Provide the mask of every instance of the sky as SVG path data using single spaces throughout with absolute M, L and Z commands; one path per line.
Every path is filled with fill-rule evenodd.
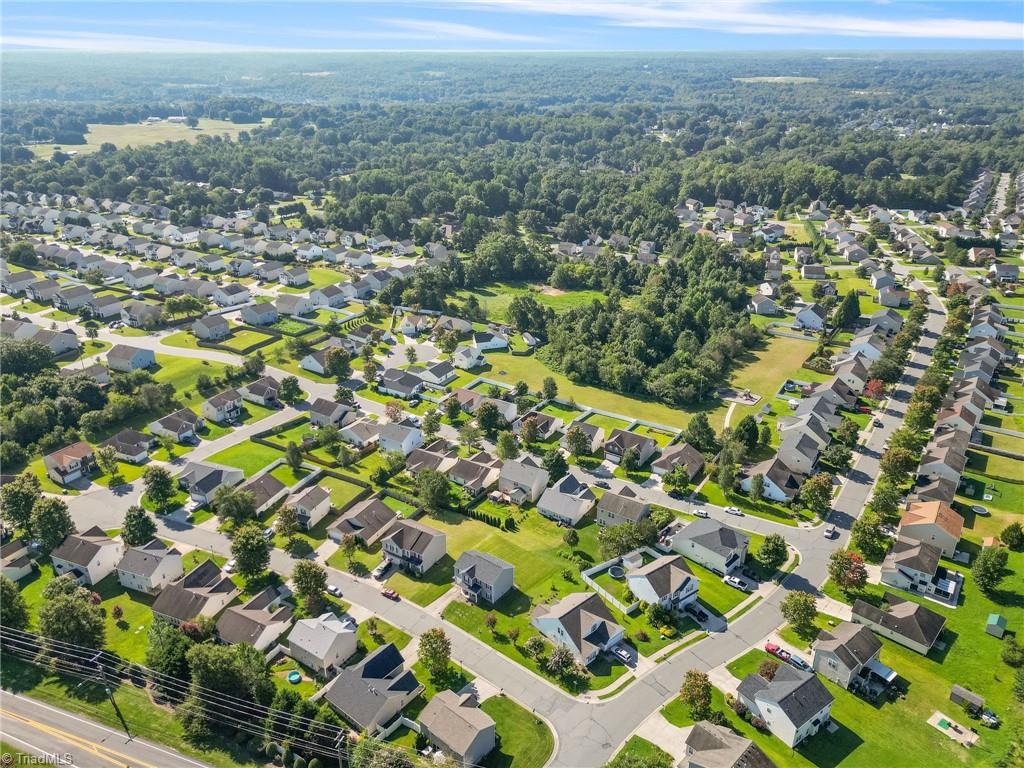
M 1024 1 L 974 0 L 917 2 L 908 0 L 598 0 L 324 0 L 317 2 L 246 2 L 127 0 L 120 2 L 5 2 L 0 30 L 1 49 L 120 51 L 129 52 L 292 50 L 377 51 L 565 51 L 818 50 L 952 50 L 977 49 L 1024 50 Z

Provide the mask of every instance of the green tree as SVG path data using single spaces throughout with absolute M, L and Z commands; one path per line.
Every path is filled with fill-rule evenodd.
M 535 443 L 539 437 L 539 430 L 536 418 L 532 415 L 522 420 L 520 427 L 520 438 L 525 446 L 529 446 Z
M 1024 548 L 1024 530 L 1020 522 L 1013 522 L 1003 528 L 1000 534 L 1000 539 L 1011 551 L 1019 551 Z
M 881 458 L 879 464 L 879 468 L 883 476 L 898 483 L 902 481 L 917 465 L 920 457 L 909 449 L 901 447 L 890 445 Z
M 127 509 L 122 523 L 121 538 L 124 544 L 130 547 L 141 546 L 149 542 L 156 536 L 157 528 L 155 520 L 140 505 L 132 505 Z
M 762 423 L 759 430 L 759 444 L 763 446 L 769 446 L 772 438 L 772 431 L 770 425 L 766 423 Z
M 1017 702 L 1024 703 L 1024 668 L 1020 668 L 1015 672 L 1013 686 L 1013 695 Z
M 856 422 L 846 417 L 843 417 L 836 431 L 836 437 L 842 444 L 851 447 L 857 444 L 859 433 L 859 427 Z
M 750 495 L 751 500 L 759 500 L 763 497 L 764 487 L 764 475 L 759 473 L 751 476 Z
M 829 473 L 822 472 L 812 476 L 806 480 L 800 490 L 800 499 L 806 507 L 820 516 L 824 516 L 831 508 L 834 477 Z
M 442 406 L 444 413 L 450 424 L 456 423 L 462 412 L 461 406 L 458 400 L 455 396 L 450 396 L 443 402 Z
M 876 483 L 871 500 L 871 508 L 886 522 L 895 522 L 900 517 L 901 494 L 899 488 L 891 479 L 882 478 Z
M 343 382 L 350 378 L 352 374 L 351 358 L 348 352 L 341 348 L 337 347 L 328 350 L 325 356 L 325 368 L 328 375 L 333 376 L 338 383 Z
M 105 623 L 100 607 L 92 602 L 90 591 L 79 587 L 72 582 L 70 589 L 49 595 L 44 593 L 44 600 L 38 611 L 37 621 L 40 634 L 44 637 L 57 643 L 75 644 L 97 649 L 103 649 L 105 641 Z
M 77 531 L 69 512 L 67 504 L 61 499 L 53 497 L 42 497 L 34 504 L 31 515 L 30 528 L 34 537 L 40 544 L 40 549 L 45 552 L 49 552 L 62 542 L 66 536 Z
M 146 468 L 143 474 L 143 482 L 145 489 L 145 497 L 159 509 L 164 510 L 176 493 L 175 484 L 169 472 L 163 467 L 153 465 Z
M 869 509 L 864 511 L 858 519 L 854 521 L 851 531 L 851 541 L 858 549 L 871 559 L 876 560 L 883 556 L 889 544 L 889 539 L 882 528 L 883 523 L 880 516 L 874 510 Z
M 478 426 L 488 435 L 493 435 L 502 424 L 504 420 L 499 412 L 496 403 L 489 401 L 485 401 L 477 408 L 476 415 Z
M 173 678 L 186 679 L 189 673 L 185 655 L 194 642 L 174 624 L 157 616 L 149 628 L 145 660 L 145 665 L 158 673 Z
M 0 506 L 2 510 L 3 518 L 11 528 L 24 530 L 30 534 L 32 510 L 35 504 L 41 497 L 41 485 L 39 479 L 33 474 L 26 471 L 0 487 Z
M 411 346 L 407 346 L 405 350 L 405 355 L 407 362 L 411 365 L 415 365 L 418 361 L 418 355 L 415 347 Z
M 680 690 L 680 699 L 687 708 L 692 719 L 697 721 L 706 719 L 711 714 L 712 694 L 712 686 L 709 676 L 704 672 L 694 669 L 689 669 L 685 675 Z
M 732 491 L 735 486 L 736 480 L 736 466 L 732 461 L 723 456 L 719 464 L 717 474 L 717 480 L 718 484 L 723 491 L 728 492 Z
M 1006 568 L 1008 560 L 1008 552 L 1004 548 L 984 548 L 976 559 L 972 569 L 974 580 L 979 589 L 986 594 L 993 594 L 1006 575 Z
M 254 495 L 249 491 L 224 485 L 216 489 L 211 500 L 211 506 L 215 514 L 223 520 L 230 520 L 236 524 L 256 518 L 256 504 Z
M 846 295 L 836 311 L 835 319 L 838 326 L 844 328 L 853 328 L 861 316 L 859 296 L 855 290 L 850 290 Z
M 231 553 L 237 564 L 237 572 L 248 579 L 260 575 L 268 568 L 270 554 L 268 542 L 263 534 L 263 528 L 255 521 L 248 521 L 236 528 L 231 545 Z
M 556 398 L 558 394 L 558 387 L 554 378 L 549 376 L 544 379 L 542 383 L 542 394 L 544 399 L 549 400 Z
M 307 615 L 317 615 L 322 609 L 324 601 L 323 595 L 327 585 L 327 573 L 325 568 L 314 560 L 300 559 L 293 565 L 292 580 L 297 598 L 301 600 Z
M 783 536 L 777 533 L 773 533 L 766 536 L 759 549 L 757 555 L 757 559 L 767 568 L 771 570 L 776 570 L 782 566 L 788 558 L 788 553 L 787 544 Z
M 515 435 L 509 431 L 504 431 L 498 434 L 496 445 L 496 452 L 499 458 L 505 461 L 515 460 L 519 455 L 520 451 L 518 441 Z
M 788 623 L 802 636 L 808 636 L 813 629 L 814 623 L 817 616 L 817 609 L 814 597 L 809 593 L 798 591 L 790 591 L 780 605 L 780 611 Z
M 303 462 L 302 454 L 297 444 L 293 441 L 289 441 L 286 447 L 286 462 L 293 471 L 299 471 Z
M 579 533 L 573 528 L 568 528 L 563 536 L 563 541 L 569 548 L 575 548 L 579 542 Z
M 469 449 L 474 450 L 478 449 L 481 437 L 481 429 L 472 423 L 466 423 L 459 429 L 459 439 L 462 444 Z
M 847 550 L 842 549 L 834 551 L 831 555 L 828 566 L 828 573 L 833 582 L 846 594 L 863 589 L 867 582 L 867 571 L 862 557 L 858 554 Z
M 550 483 L 556 481 L 565 475 L 568 471 L 568 465 L 565 458 L 561 452 L 557 447 L 552 447 L 544 453 L 543 460 L 543 466 L 549 472 Z
M 417 474 L 415 480 L 416 495 L 424 509 L 430 513 L 437 513 L 446 506 L 449 498 L 449 489 L 447 477 L 433 469 L 424 469 Z
M 302 398 L 303 393 L 299 384 L 298 378 L 294 376 L 286 376 L 281 381 L 278 395 L 281 401 L 290 404 L 296 402 Z
M 0 576 L 0 626 L 14 630 L 24 630 L 28 628 L 30 619 L 28 607 L 23 595 L 15 582 L 6 576 Z
M 757 446 L 759 438 L 759 429 L 756 421 L 753 416 L 748 414 L 742 418 L 736 426 L 733 432 L 734 437 L 740 441 L 748 450 L 752 450 Z
M 627 472 L 634 472 L 640 470 L 640 452 L 634 447 L 628 447 L 623 453 L 620 459 L 620 465 L 623 470 Z
M 427 630 L 421 634 L 417 657 L 430 674 L 432 679 L 442 680 L 449 670 L 451 654 L 451 642 L 442 628 L 435 627 Z
M 590 443 L 582 427 L 578 424 L 573 424 L 567 431 L 565 436 L 566 446 L 570 454 L 576 458 L 590 453 Z
M 276 533 L 287 540 L 289 547 L 293 546 L 294 538 L 299 529 L 298 515 L 293 507 L 289 505 L 281 506 L 281 508 L 276 519 Z
M 434 440 L 440 432 L 441 422 L 441 415 L 436 409 L 432 409 L 425 414 L 422 420 L 421 428 L 425 441 L 429 443 Z
M 703 412 L 696 413 L 688 424 L 684 432 L 685 440 L 699 450 L 709 454 L 715 452 L 718 448 L 718 441 L 714 431 L 710 424 L 707 414 Z

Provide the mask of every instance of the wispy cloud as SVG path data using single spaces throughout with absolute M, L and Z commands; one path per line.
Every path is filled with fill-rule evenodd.
M 207 41 L 164 37 L 92 32 L 54 32 L 43 34 L 0 35 L 0 47 L 11 49 L 71 50 L 105 52 L 196 52 L 268 50 L 266 46 L 254 46 L 223 42 L 212 43 Z
M 395 18 L 378 19 L 378 21 L 392 28 L 405 31 L 398 33 L 404 39 L 416 39 L 433 40 L 441 44 L 464 41 L 472 41 L 542 43 L 551 41 L 542 36 L 509 32 L 462 23 L 434 20 Z
M 916 6 L 914 15 L 903 18 L 877 18 L 849 13 L 850 3 L 843 4 L 846 13 L 809 12 L 806 5 L 766 0 L 718 0 L 711 2 L 688 0 L 635 0 L 629 3 L 618 0 L 452 0 L 453 4 L 461 7 L 540 15 L 554 15 L 598 19 L 607 24 L 624 27 L 674 29 L 701 29 L 744 34 L 817 34 L 833 36 L 960 39 L 1024 40 L 1024 24 L 1013 21 L 974 19 L 927 15 L 921 5 Z

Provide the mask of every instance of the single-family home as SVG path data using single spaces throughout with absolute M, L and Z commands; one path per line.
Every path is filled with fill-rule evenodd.
M 17 582 L 24 578 L 33 572 L 35 565 L 29 543 L 26 538 L 14 538 L 0 545 L 0 570 L 3 576 Z
M 226 644 L 245 643 L 262 652 L 267 651 L 291 626 L 293 611 L 291 607 L 283 603 L 277 589 L 273 586 L 268 586 L 243 604 L 230 606 L 222 613 L 215 626 L 216 636 L 219 641 Z
M 307 618 L 296 621 L 287 639 L 287 654 L 322 678 L 330 678 L 341 668 L 345 661 L 356 653 L 358 645 L 356 623 L 349 615 L 340 616 L 328 611 L 315 618 Z
M 648 462 L 657 450 L 657 443 L 653 438 L 621 429 L 614 429 L 604 444 L 605 458 L 615 464 L 619 464 L 623 456 L 629 449 L 634 449 L 638 455 L 637 466 L 642 466 Z
M 777 457 L 788 467 L 795 472 L 806 475 L 810 473 L 817 461 L 820 453 L 820 447 L 814 437 L 799 429 L 793 429 L 785 432 L 777 452 Z
M 829 724 L 833 696 L 814 674 L 783 664 L 777 668 L 771 681 L 753 672 L 741 681 L 737 690 L 737 696 L 752 714 L 765 722 L 769 730 L 787 746 L 793 747 Z
M 369 548 L 385 535 L 400 516 L 377 495 L 356 504 L 347 510 L 327 532 L 331 540 L 340 543 L 350 535 Z
M 192 442 L 198 439 L 198 434 L 205 426 L 205 421 L 189 409 L 185 408 L 163 417 L 149 424 L 148 428 L 152 434 L 163 437 L 168 437 L 180 443 Z
M 657 558 L 646 564 L 626 570 L 626 581 L 628 588 L 635 598 L 644 603 L 651 605 L 656 604 L 667 610 L 680 610 L 697 599 L 699 586 L 699 580 L 679 554 L 668 554 Z
M 79 585 L 95 585 L 114 572 L 122 556 L 123 545 L 107 536 L 105 532 L 96 525 L 83 532 L 70 534 L 49 554 L 56 576 L 71 576 Z
M 587 454 L 593 454 L 603 447 L 604 441 L 604 430 L 595 424 L 590 422 L 576 420 L 569 425 L 560 441 L 560 446 L 569 452 L 570 448 L 569 433 L 575 430 L 579 430 L 584 436 L 586 440 L 587 450 Z
M 610 527 L 630 523 L 636 523 L 650 516 L 650 505 L 638 499 L 632 489 L 628 486 L 624 486 L 621 491 L 606 490 L 597 504 L 596 511 L 597 523 L 603 527 Z
M 312 301 L 309 297 L 296 294 L 279 294 L 275 301 L 275 305 L 280 315 L 297 316 L 309 314 L 313 312 L 315 308 Z
M 822 629 L 813 645 L 812 667 L 814 671 L 845 689 L 858 688 L 873 676 L 887 683 L 893 682 L 896 676 L 895 672 L 880 662 L 878 657 L 883 644 L 868 627 L 857 623 L 845 621 L 836 626 Z
M 124 588 L 151 595 L 156 594 L 166 586 L 181 577 L 184 573 L 182 555 L 177 549 L 168 547 L 161 539 L 154 538 L 146 544 L 127 548 L 116 567 L 118 580 Z
M 665 447 L 659 456 L 651 465 L 652 472 L 659 476 L 664 476 L 677 467 L 682 466 L 688 478 L 691 482 L 703 471 L 705 463 L 703 454 L 688 442 L 680 442 Z
M 227 338 L 230 334 L 230 328 L 228 322 L 223 316 L 217 315 L 207 315 L 194 321 L 192 325 L 192 332 L 199 340 L 215 341 Z
M 710 518 L 695 519 L 677 531 L 671 539 L 671 547 L 676 552 L 721 576 L 729 575 L 744 564 L 747 555 L 750 540 L 748 535 Z
M 806 329 L 815 331 L 822 330 L 825 326 L 827 319 L 827 313 L 817 302 L 800 309 L 795 315 L 794 326 L 799 329 Z
M 514 580 L 514 566 L 491 554 L 474 550 L 466 550 L 454 564 L 453 582 L 470 602 L 493 605 L 512 589 Z
M 938 563 L 943 552 L 936 546 L 900 536 L 896 540 L 882 563 L 881 572 L 881 584 L 930 597 L 945 603 L 955 605 L 963 577 L 954 571 L 950 571 Z
M 358 731 L 364 731 L 374 736 L 384 725 L 389 723 L 411 702 L 422 692 L 423 687 L 410 670 L 405 669 L 404 660 L 394 644 L 388 643 L 372 651 L 359 663 L 343 669 L 322 689 L 322 697 L 335 711 Z
M 344 289 L 341 284 L 330 284 L 310 291 L 309 296 L 314 306 L 339 308 L 345 305 L 350 297 L 349 292 Z
M 332 425 L 338 427 L 349 423 L 357 417 L 353 406 L 317 397 L 310 406 L 309 412 L 311 425 L 316 426 Z
M 452 356 L 452 364 L 457 368 L 464 370 L 468 370 L 485 365 L 486 359 L 482 352 L 479 348 L 462 345 L 456 348 Z
M 473 334 L 472 345 L 480 351 L 507 349 L 509 344 L 507 337 L 500 333 L 495 331 L 481 331 Z
M 189 462 L 177 479 L 178 486 L 188 492 L 191 498 L 201 504 L 208 504 L 217 490 L 222 487 L 232 487 L 244 481 L 244 473 L 239 469 L 198 462 Z
M 329 492 L 323 487 L 316 485 L 312 485 L 295 493 L 285 501 L 285 505 L 294 510 L 299 526 L 305 530 L 309 530 L 316 526 L 329 512 L 331 508 L 331 497 Z
M 753 314 L 765 316 L 775 316 L 781 314 L 781 309 L 777 303 L 767 296 L 760 293 L 755 293 L 752 297 L 748 308 Z
M 87 477 L 96 467 L 95 457 L 92 447 L 83 440 L 64 447 L 44 456 L 43 463 L 48 477 L 59 485 L 67 485 Z
M 537 503 L 537 511 L 546 517 L 571 526 L 577 526 L 582 518 L 593 509 L 596 503 L 596 497 L 589 487 L 570 472 L 560 479 L 551 487 L 546 489 Z
M 218 306 L 225 307 L 233 307 L 251 301 L 251 294 L 247 287 L 238 282 L 229 282 L 217 287 L 212 295 L 212 299 Z
M 750 493 L 752 478 L 760 473 L 763 479 L 763 496 L 774 501 L 785 502 L 794 498 L 798 494 L 806 476 L 788 467 L 779 457 L 772 457 L 750 467 L 744 471 L 744 476 L 741 480 L 741 487 L 745 492 Z
M 277 279 L 282 285 L 291 286 L 301 286 L 310 282 L 309 273 L 304 267 L 297 266 L 289 268 L 283 270 Z
M 159 274 L 158 270 L 148 267 L 139 267 L 125 273 L 123 277 L 124 284 L 133 290 L 142 290 L 153 286 L 156 278 Z
M 535 503 L 544 492 L 548 482 L 549 474 L 543 467 L 538 465 L 528 456 L 521 460 L 510 460 L 503 463 L 500 472 L 498 480 L 498 490 L 507 495 L 515 504 Z
M 608 608 L 597 594 L 588 592 L 578 592 L 569 595 L 554 603 L 538 605 L 531 613 L 531 624 L 542 634 L 554 643 L 568 648 L 581 663 L 589 666 L 603 651 L 609 651 L 622 641 L 624 629 L 615 622 Z
M 70 285 L 59 289 L 53 296 L 53 305 L 62 311 L 74 313 L 88 304 L 93 297 L 93 292 L 89 287 L 82 285 Z
M 952 558 L 961 537 L 964 521 L 963 517 L 949 504 L 941 501 L 911 503 L 901 517 L 898 533 L 903 538 L 929 544 L 939 549 L 945 558 Z
M 156 438 L 152 435 L 129 429 L 124 429 L 106 440 L 100 443 L 100 448 L 109 447 L 113 449 L 118 460 L 135 464 L 142 464 L 148 457 L 148 453 L 155 446 Z
M 378 446 L 381 451 L 392 451 L 401 452 L 403 456 L 408 456 L 413 450 L 423 445 L 422 431 L 416 425 L 401 423 L 389 423 L 381 426 L 378 433 Z
M 154 616 L 168 621 L 176 625 L 203 617 L 212 618 L 221 612 L 238 594 L 239 590 L 228 574 L 222 572 L 212 559 L 207 559 L 182 577 L 162 589 L 151 606 Z
M 702 720 L 691 726 L 683 742 L 685 749 L 685 757 L 677 764 L 677 768 L 776 768 L 776 764 L 769 759 L 760 748 L 749 739 L 736 734 L 731 728 Z
M 220 424 L 232 423 L 239 418 L 242 408 L 242 396 L 238 390 L 233 388 L 224 391 L 204 401 L 201 406 L 201 414 L 207 420 Z
M 916 602 L 886 591 L 879 607 L 858 598 L 854 603 L 852 610 L 852 621 L 869 627 L 878 634 L 921 654 L 926 654 L 935 646 L 945 626 L 946 617 Z
M 378 392 L 407 400 L 416 397 L 422 390 L 424 383 L 418 376 L 398 368 L 389 368 L 384 371 L 378 380 L 377 387 Z
M 240 312 L 240 316 L 243 323 L 255 326 L 265 326 L 274 324 L 278 321 L 279 315 L 277 308 L 273 302 L 257 302 L 243 307 Z
M 244 400 L 266 407 L 275 407 L 279 404 L 278 395 L 280 388 L 280 383 L 274 378 L 270 376 L 264 376 L 257 380 L 239 387 L 238 390 Z
M 162 317 L 162 310 L 159 306 L 145 303 L 141 301 L 134 300 L 124 303 L 121 310 L 121 320 L 130 327 L 151 330 L 159 327 Z
M 379 426 L 372 420 L 363 418 L 343 426 L 340 431 L 341 438 L 346 442 L 358 448 L 364 448 L 370 445 L 378 442 L 379 434 Z
M 421 576 L 446 555 L 446 534 L 412 519 L 400 519 L 395 522 L 388 533 L 382 539 L 382 549 L 384 558 L 402 570 L 417 576 Z

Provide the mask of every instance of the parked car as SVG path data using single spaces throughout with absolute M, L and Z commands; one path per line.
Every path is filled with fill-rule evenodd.
M 726 584 L 747 593 L 750 587 L 740 578 L 733 576 L 726 576 L 723 580 Z
M 327 586 L 327 592 L 332 595 L 338 597 L 342 595 L 341 589 L 337 585 L 331 584 Z
M 709 514 L 706 509 L 701 508 L 693 510 L 693 514 L 697 517 L 702 518 L 709 518 Z
M 228 560 L 224 567 L 224 571 L 227 573 L 233 573 L 237 565 L 237 560 L 233 558 Z
M 787 662 L 791 658 L 792 654 L 775 643 L 767 642 L 764 647 L 764 650 L 775 657 Z
M 395 601 L 399 601 L 400 597 L 398 593 L 394 590 L 389 588 L 385 588 L 381 590 L 381 594 L 388 599 Z
M 613 651 L 614 655 L 620 660 L 624 663 L 628 665 L 632 661 L 632 657 L 626 649 L 620 645 L 615 647 Z
M 604 489 L 610 489 L 610 484 L 606 481 L 602 480 L 598 480 L 593 484 L 597 487 Z
M 873 426 L 876 427 L 883 427 L 884 425 L 885 424 L 881 420 L 877 418 L 873 420 Z
M 686 605 L 684 609 L 685 611 L 693 616 L 699 621 L 703 622 L 708 620 L 709 616 L 700 606 L 697 602 L 691 602 Z
M 792 654 L 787 660 L 787 663 L 796 668 L 802 671 L 810 671 L 811 667 L 801 658 Z
M 744 512 L 740 508 L 733 506 L 729 506 L 724 508 L 725 513 L 736 516 L 744 516 Z
M 671 498 L 681 500 L 685 498 L 685 495 L 679 491 L 673 490 L 674 491 L 669 491 L 667 495 Z
M 267 527 L 263 532 L 264 538 L 268 539 L 268 540 L 273 538 L 275 534 L 275 531 L 273 527 Z
M 837 530 L 834 526 L 830 525 L 825 528 L 823 534 L 825 538 L 830 539 L 836 538 L 838 534 Z
M 374 579 L 379 581 L 384 579 L 384 578 L 390 569 L 392 564 L 389 560 L 386 560 L 381 563 L 373 570 L 372 575 Z

